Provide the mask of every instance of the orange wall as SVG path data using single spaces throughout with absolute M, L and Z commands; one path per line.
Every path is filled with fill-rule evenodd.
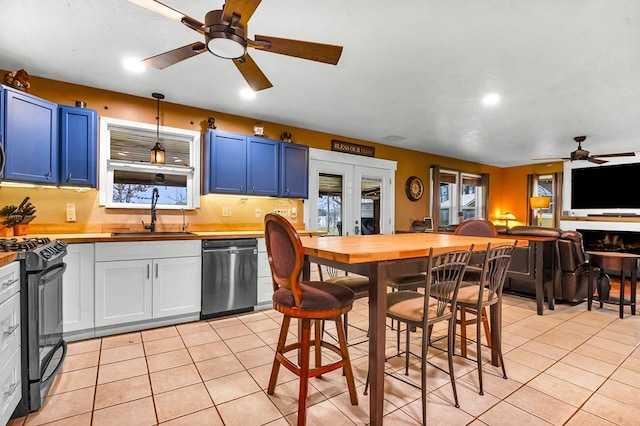
M 504 169 L 487 165 L 398 148 L 346 137 L 263 121 L 266 136 L 275 139 L 285 130 L 292 132 L 294 141 L 315 148 L 329 150 L 332 138 L 375 147 L 376 157 L 397 161 L 395 197 L 395 228 L 399 230 L 407 229 L 412 221 L 429 214 L 430 204 L 429 167 L 436 164 L 444 168 L 460 170 L 471 173 L 490 173 L 489 207 L 489 219 L 501 223 L 496 219 L 505 211 L 511 211 L 518 219 L 525 218 L 526 200 L 526 174 L 541 166 L 529 166 Z M 156 101 L 150 97 L 144 98 L 41 78 L 32 76 L 30 93 L 60 104 L 73 105 L 77 99 L 86 102 L 88 108 L 96 109 L 101 116 L 155 124 Z M 66 202 L 76 202 L 79 223 L 139 223 L 148 216 L 147 212 L 138 210 L 106 209 L 97 206 L 97 192 L 93 191 L 83 193 L 55 192 L 69 190 L 43 190 L 3 188 L 0 192 L 1 205 L 19 202 L 24 195 L 35 195 L 34 203 L 39 209 L 37 221 L 47 223 L 64 222 L 64 206 Z M 282 203 L 303 210 L 299 200 L 265 199 L 246 197 L 202 196 L 200 210 L 187 213 L 189 223 L 245 223 L 257 226 L 262 222 L 262 218 L 255 218 L 255 208 L 261 207 L 264 212 L 283 207 Z M 243 134 L 251 134 L 256 119 L 196 108 L 162 101 L 160 125 L 199 131 L 205 131 L 207 117 L 215 116 L 217 129 Z M 420 177 L 426 185 L 425 194 L 417 203 L 407 200 L 404 189 L 407 178 L 413 175 Z M 218 211 L 222 203 L 234 203 L 234 218 L 223 218 Z M 166 220 L 173 223 L 181 220 L 176 213 L 163 214 Z M 545 168 L 537 173 L 550 173 L 551 169 Z M 561 170 L 560 164 L 552 171 Z M 299 224 L 303 220 L 299 214 Z
M 498 204 L 503 210 L 501 213 L 493 212 L 498 216 L 502 213 L 509 211 L 515 215 L 517 221 L 510 221 L 508 226 L 522 225 L 526 225 L 528 212 L 527 209 L 527 174 L 534 174 L 545 175 L 563 171 L 563 162 L 536 164 L 502 169 L 502 181 L 504 182 L 501 193 L 501 197 Z

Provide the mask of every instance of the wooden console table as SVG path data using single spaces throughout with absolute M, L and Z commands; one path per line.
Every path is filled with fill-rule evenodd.
M 635 254 L 615 252 L 608 252 L 588 251 L 590 263 L 588 282 L 588 310 L 591 311 L 594 288 L 595 275 L 592 268 L 598 267 L 602 270 L 619 270 L 621 275 L 620 282 L 619 315 L 621 319 L 624 317 L 624 305 L 627 304 L 624 297 L 624 292 L 627 272 L 630 276 L 630 300 L 631 314 L 635 316 L 636 306 L 636 292 L 637 280 L 638 260 L 640 256 Z M 602 301 L 599 293 L 600 308 L 602 308 L 604 302 L 616 302 L 613 300 Z

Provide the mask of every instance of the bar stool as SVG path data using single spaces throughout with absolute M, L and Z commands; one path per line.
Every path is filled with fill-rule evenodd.
M 358 405 L 353 373 L 350 362 L 342 316 L 351 310 L 354 299 L 353 290 L 340 285 L 315 281 L 300 281 L 300 276 L 304 263 L 304 255 L 302 243 L 294 227 L 282 216 L 270 213 L 265 216 L 265 237 L 267 252 L 273 280 L 274 290 L 273 299 L 274 309 L 284 315 L 267 392 L 270 396 L 274 394 L 280 365 L 284 366 L 300 378 L 298 413 L 297 425 L 304 425 L 306 421 L 306 403 L 309 378 L 315 377 L 343 367 L 352 405 Z M 321 320 L 332 320 L 336 322 L 336 330 L 338 335 L 339 347 L 321 339 L 320 326 Z M 291 318 L 297 318 L 300 323 L 300 334 L 297 342 L 287 345 L 286 341 Z M 339 360 L 322 366 L 321 347 L 331 350 L 340 356 Z M 298 365 L 286 356 L 286 352 L 300 350 Z M 315 368 L 310 369 L 310 349 L 313 344 L 315 351 Z M 311 322 L 315 325 L 315 339 L 311 340 Z
M 590 262 L 588 288 L 588 310 L 591 311 L 594 288 L 594 280 L 595 274 L 593 268 L 600 268 L 602 274 L 604 270 L 616 270 L 620 271 L 619 317 L 624 318 L 624 305 L 627 304 L 624 297 L 624 292 L 627 272 L 630 276 L 630 298 L 629 302 L 631 309 L 631 314 L 635 316 L 636 310 L 636 293 L 637 281 L 638 261 L 640 255 L 628 253 L 588 251 Z M 611 302 L 615 303 L 615 300 L 611 299 L 605 301 L 599 296 L 600 307 L 602 308 L 604 302 Z

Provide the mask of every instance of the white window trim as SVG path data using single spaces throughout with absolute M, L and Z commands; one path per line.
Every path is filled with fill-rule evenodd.
M 115 170 L 136 169 L 141 171 L 176 174 L 187 176 L 187 205 L 158 204 L 157 208 L 168 209 L 194 209 L 200 207 L 200 132 L 163 126 L 159 127 L 160 135 L 175 136 L 188 139 L 190 146 L 189 167 L 159 164 L 133 162 L 110 159 L 110 133 L 113 128 L 135 130 L 156 131 L 156 126 L 150 124 L 105 117 L 100 117 L 100 124 L 99 200 L 99 205 L 108 208 L 125 208 L 138 209 L 151 207 L 151 205 L 113 202 L 113 182 Z

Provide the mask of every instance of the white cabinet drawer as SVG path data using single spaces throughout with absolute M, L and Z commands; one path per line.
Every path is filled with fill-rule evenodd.
M 260 252 L 258 253 L 257 262 L 258 267 L 257 270 L 257 276 L 260 277 L 271 277 L 271 271 L 270 266 L 268 262 L 267 254 L 265 253 Z
M 266 247 L 266 242 L 265 238 L 257 238 L 257 244 L 258 252 L 265 252 L 265 254 L 267 250 Z
M 21 379 L 21 352 L 19 346 L 10 355 L 8 362 L 0 366 L 0 425 L 6 424 L 9 420 L 20 400 L 22 396 Z
M 12 353 L 20 344 L 20 293 L 16 293 L 8 300 L 0 304 L 0 365 L 4 364 Z
M 133 260 L 140 259 L 199 256 L 201 256 L 201 240 L 168 240 L 166 241 L 150 241 L 128 242 L 108 242 L 95 244 L 95 261 Z
M 268 303 L 272 303 L 273 287 L 272 279 L 269 275 L 269 277 L 258 277 L 257 288 L 257 305 Z
M 20 290 L 20 273 L 19 262 L 13 262 L 0 268 L 0 303 L 2 303 Z

